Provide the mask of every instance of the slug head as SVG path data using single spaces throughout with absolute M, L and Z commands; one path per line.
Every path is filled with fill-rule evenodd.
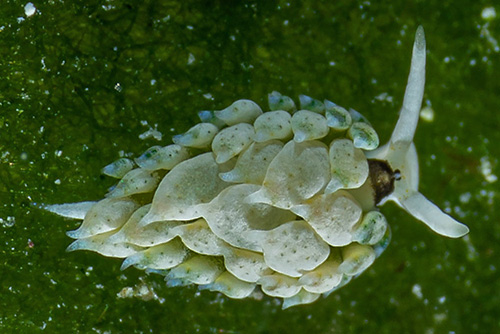
M 468 227 L 462 224 L 443 212 L 435 205 L 418 192 L 419 174 L 418 158 L 413 140 L 418 120 L 424 91 L 425 77 L 425 38 L 423 28 L 419 26 L 416 33 L 412 56 L 410 72 L 399 119 L 388 143 L 378 149 L 366 152 L 368 159 L 387 162 L 390 171 L 399 171 L 398 175 L 392 174 L 393 191 L 378 200 L 375 193 L 376 202 L 382 204 L 389 200 L 394 201 L 407 212 L 430 227 L 434 231 L 442 235 L 455 238 L 460 237 L 468 233 Z M 372 169 L 370 164 L 370 175 L 379 173 Z M 391 176 L 389 172 L 386 177 L 391 182 Z M 373 184 L 373 176 L 371 176 Z

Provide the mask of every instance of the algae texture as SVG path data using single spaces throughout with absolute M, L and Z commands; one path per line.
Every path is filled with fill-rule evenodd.
M 0 12 L 0 329 L 1 333 L 309 333 L 491 333 L 499 330 L 499 283 L 500 222 L 498 186 L 500 147 L 499 117 L 500 18 L 480 14 L 490 6 L 500 15 L 500 7 L 488 1 L 379 1 L 239 1 L 32 1 L 37 11 L 29 17 L 24 10 L 27 2 L 4 0 Z M 172 134 L 181 133 L 197 122 L 197 111 L 220 109 L 243 97 L 266 105 L 267 94 L 275 90 L 293 97 L 304 94 L 358 110 L 370 120 L 384 143 L 390 136 L 405 89 L 414 32 L 419 23 L 425 27 L 427 42 L 427 79 L 424 103 L 434 111 L 433 122 L 420 121 L 415 140 L 420 159 L 421 193 L 470 227 L 471 233 L 463 239 L 448 239 L 437 235 L 392 204 L 381 207 L 393 230 L 391 245 L 369 270 L 335 293 L 312 304 L 285 310 L 272 298 L 233 300 L 195 287 L 167 288 L 161 277 L 130 268 L 120 272 L 121 261 L 86 252 L 64 252 L 71 240 L 64 233 L 77 227 L 77 223 L 37 209 L 37 205 L 100 199 L 114 180 L 101 176 L 99 170 L 122 155 L 138 156 L 149 147 L 160 143 L 153 137 L 139 139 L 149 128 L 163 133 L 162 145 L 170 144 Z M 117 298 L 117 294 L 125 287 L 145 291 L 140 298 Z

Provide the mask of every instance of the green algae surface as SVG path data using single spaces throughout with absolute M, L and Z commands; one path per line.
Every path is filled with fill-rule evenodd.
M 500 7 L 487 1 L 370 2 L 352 1 L 238 1 L 33 1 L 33 16 L 25 2 L 4 0 L 0 10 L 0 332 L 5 333 L 365 333 L 492 333 L 499 330 L 500 290 L 499 258 L 500 246 L 499 180 L 500 134 L 499 96 L 500 88 Z M 71 239 L 64 234 L 79 224 L 37 209 L 37 205 L 100 199 L 114 180 L 99 175 L 102 167 L 122 156 L 137 156 L 151 146 L 171 143 L 171 135 L 183 132 L 197 121 L 197 111 L 220 109 L 240 98 L 252 99 L 265 107 L 268 93 L 274 90 L 293 97 L 304 94 L 358 110 L 369 119 L 385 143 L 394 127 L 406 84 L 414 33 L 419 23 L 425 27 L 427 42 L 427 78 L 424 104 L 433 110 L 433 121 L 420 121 L 415 140 L 420 160 L 421 192 L 472 230 L 464 239 L 449 239 L 437 235 L 391 203 L 381 208 L 393 230 L 392 242 L 384 253 L 365 273 L 335 293 L 312 304 L 283 310 L 273 298 L 233 300 L 209 291 L 198 291 L 196 287 L 167 288 L 161 277 L 130 268 L 120 272 L 121 261 L 86 252 L 64 252 Z

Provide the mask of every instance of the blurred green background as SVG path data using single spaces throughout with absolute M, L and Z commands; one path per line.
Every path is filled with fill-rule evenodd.
M 500 149 L 500 56 L 500 7 L 496 1 L 271 1 L 32 1 L 37 10 L 32 16 L 26 1 L 2 0 L 0 11 L 0 333 L 476 333 L 500 332 L 500 223 L 498 182 Z M 135 156 L 159 142 L 153 138 L 142 140 L 138 137 L 152 127 L 163 133 L 162 145 L 170 143 L 172 134 L 183 132 L 197 121 L 197 111 L 223 108 L 239 98 L 249 98 L 267 107 L 267 94 L 274 90 L 293 97 L 305 94 L 358 110 L 368 117 L 385 143 L 394 127 L 406 84 L 414 33 L 419 23 L 425 27 L 428 51 L 425 103 L 436 112 L 433 122 L 420 121 L 415 141 L 421 164 L 421 192 L 472 229 L 468 237 L 456 240 L 438 236 L 391 203 L 382 208 L 393 229 L 393 240 L 384 254 L 364 274 L 339 291 L 312 304 L 283 310 L 273 298 L 234 300 L 194 288 L 166 288 L 161 277 L 131 269 L 120 271 L 121 261 L 86 252 L 64 252 L 71 240 L 64 233 L 79 225 L 35 208 L 32 203 L 60 203 L 100 199 L 114 180 L 100 176 L 100 169 L 123 154 Z M 123 288 L 143 285 L 154 291 L 158 297 L 148 301 L 137 298 L 122 299 L 116 296 Z M 496 9 L 498 17 L 493 17 L 485 8 Z

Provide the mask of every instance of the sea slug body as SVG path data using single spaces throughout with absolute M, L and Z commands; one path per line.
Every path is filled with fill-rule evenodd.
M 267 295 L 283 299 L 283 308 L 310 303 L 346 284 L 369 267 L 388 245 L 390 238 L 388 221 L 377 207 L 391 200 L 440 235 L 456 238 L 468 234 L 468 228 L 443 212 L 418 191 L 418 159 L 413 141 L 423 97 L 425 77 L 425 40 L 423 28 L 419 27 L 416 32 L 408 81 L 400 115 L 389 142 L 380 147 L 378 135 L 364 116 L 352 109 L 346 109 L 328 100 L 320 101 L 301 94 L 298 108 L 292 99 L 277 92 L 269 94 L 269 108 L 266 112 L 252 100 L 239 100 L 223 110 L 199 112 L 201 122 L 182 134 L 173 137 L 174 145 L 152 147 L 134 160 L 121 159 L 103 168 L 105 174 L 121 180 L 101 201 L 48 205 L 44 209 L 65 217 L 83 220 L 81 227 L 67 233 L 74 241 L 67 250 L 91 250 L 111 257 L 124 258 L 122 270 L 131 266 L 163 274 L 169 286 L 196 284 L 201 288 L 220 292 L 231 298 L 245 298 L 258 289 Z

